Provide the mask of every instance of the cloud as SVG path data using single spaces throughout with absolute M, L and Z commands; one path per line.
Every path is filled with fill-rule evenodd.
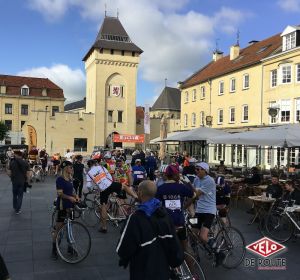
M 67 102 L 75 101 L 81 99 L 85 96 L 85 76 L 81 69 L 71 69 L 69 66 L 61 64 L 55 64 L 50 67 L 42 67 L 27 69 L 16 74 L 22 76 L 34 77 L 47 78 L 49 79 L 63 89 L 65 98 Z
M 300 10 L 300 0 L 280 0 L 276 2 L 278 3 L 277 4 L 284 10 L 288 12 L 299 12 Z
M 109 4 L 107 8 L 108 14 L 115 16 L 118 8 L 120 19 L 132 40 L 137 45 L 144 50 L 141 59 L 140 69 L 142 79 L 159 84 L 161 84 L 164 78 L 168 78 L 170 86 L 175 86 L 176 82 L 186 78 L 208 61 L 212 54 L 214 48 L 215 34 L 220 31 L 227 34 L 234 34 L 241 22 L 249 16 L 249 13 L 225 7 L 220 7 L 220 9 L 210 16 L 188 9 L 188 5 L 189 0 L 151 0 L 113 0 L 109 1 L 105 0 L 64 0 L 60 1 L 56 0 L 28 0 L 31 8 L 43 14 L 46 19 L 50 18 L 56 20 L 65 15 L 70 8 L 76 7 L 81 17 L 99 23 L 103 20 L 105 3 Z M 97 33 L 95 29 L 95 38 Z

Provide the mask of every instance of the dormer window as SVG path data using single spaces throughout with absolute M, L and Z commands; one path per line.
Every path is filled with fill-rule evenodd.
M 296 32 L 292 32 L 294 33 L 287 34 L 285 37 L 285 43 L 283 47 L 284 50 L 288 50 L 296 47 Z
M 21 89 L 21 95 L 24 96 L 28 96 L 29 94 L 29 87 L 26 85 L 24 85 Z
M 42 92 L 42 96 L 45 97 L 47 96 L 47 89 L 45 88 L 43 88 Z

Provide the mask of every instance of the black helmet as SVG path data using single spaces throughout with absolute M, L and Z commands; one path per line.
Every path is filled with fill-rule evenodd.
M 61 168 L 62 169 L 63 169 L 68 166 L 73 166 L 73 164 L 69 161 L 63 161 L 60 166 Z

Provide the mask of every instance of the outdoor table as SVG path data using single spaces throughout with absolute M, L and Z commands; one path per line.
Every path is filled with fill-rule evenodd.
M 248 224 L 250 225 L 254 223 L 257 218 L 260 219 L 260 216 L 267 211 L 264 209 L 265 204 L 271 204 L 270 207 L 276 200 L 276 199 L 263 196 L 249 196 L 248 198 L 253 201 L 255 214 L 253 218 Z

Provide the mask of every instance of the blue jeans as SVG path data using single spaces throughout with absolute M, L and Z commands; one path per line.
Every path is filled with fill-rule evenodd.
M 19 211 L 21 209 L 23 196 L 24 188 L 24 183 L 20 184 L 21 183 L 15 184 L 17 183 L 13 184 L 13 209 L 14 207 L 15 211 Z

